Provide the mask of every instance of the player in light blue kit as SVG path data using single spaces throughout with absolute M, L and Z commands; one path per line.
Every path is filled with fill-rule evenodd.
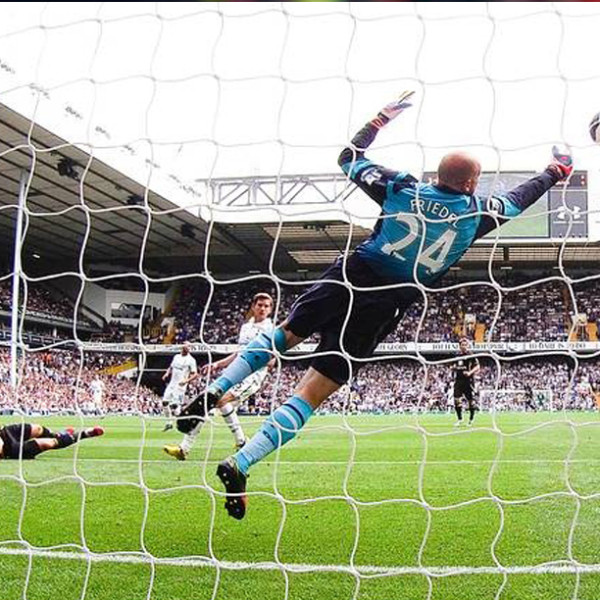
M 373 200 L 381 206 L 381 214 L 371 235 L 346 257 L 340 257 L 309 290 L 296 301 L 287 319 L 270 335 L 261 334 L 237 357 L 207 391 L 183 410 L 178 426 L 183 431 L 206 413 L 227 390 L 267 364 L 274 350 L 282 354 L 317 331 L 322 336 L 310 367 L 298 385 L 293 396 L 271 415 L 245 447 L 219 464 L 217 472 L 226 489 L 226 509 L 233 518 L 243 519 L 247 508 L 246 481 L 250 467 L 293 438 L 319 406 L 351 376 L 362 364 L 354 360 L 371 357 L 379 342 L 394 330 L 405 311 L 420 294 L 419 285 L 429 286 L 449 270 L 477 239 L 528 208 L 556 183 L 569 177 L 573 168 L 570 156 L 561 154 L 554 148 L 554 160 L 545 171 L 500 197 L 480 198 L 475 195 L 481 168 L 477 160 L 461 151 L 448 154 L 440 161 L 435 184 L 422 184 L 409 173 L 394 171 L 373 163 L 364 156 L 364 151 L 374 140 L 378 131 L 410 105 L 411 92 L 406 92 L 395 102 L 384 107 L 375 118 L 364 126 L 341 153 L 339 163 L 346 174 Z

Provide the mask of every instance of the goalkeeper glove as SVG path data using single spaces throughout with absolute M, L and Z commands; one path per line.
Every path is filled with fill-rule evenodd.
M 413 91 L 404 91 L 398 99 L 382 108 L 377 115 L 371 122 L 376 127 L 379 129 L 386 125 L 400 114 L 404 110 L 412 105 L 410 99 L 415 92 Z
M 559 176 L 559 180 L 565 180 L 569 178 L 573 170 L 573 161 L 571 155 L 567 153 L 561 153 L 556 145 L 552 147 L 553 160 L 549 167 Z

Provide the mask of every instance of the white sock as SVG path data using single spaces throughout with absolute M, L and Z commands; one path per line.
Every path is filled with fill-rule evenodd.
M 162 408 L 163 412 L 163 414 L 167 419 L 171 419 L 172 416 L 171 411 L 170 405 L 166 404 L 163 404 Z
M 242 444 L 245 439 L 245 437 L 237 412 L 237 406 L 232 406 L 233 403 L 228 403 L 220 409 L 223 417 L 234 437 L 237 445 Z
M 200 421 L 198 425 L 191 431 L 187 434 L 185 434 L 183 439 L 181 443 L 180 442 L 180 447 L 185 453 L 189 453 L 193 446 L 205 422 Z

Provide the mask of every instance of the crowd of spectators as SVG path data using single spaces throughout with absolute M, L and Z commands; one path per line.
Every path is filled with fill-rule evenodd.
M 478 287 L 470 306 L 475 307 L 477 322 L 485 325 L 486 331 L 492 328 L 491 341 L 567 341 L 570 330 L 570 309 L 569 298 L 566 286 L 556 281 L 551 281 L 541 284 L 502 291 L 501 297 L 495 289 L 488 286 Z M 497 319 L 495 319 L 498 308 L 500 308 Z M 512 285 L 516 286 L 518 282 L 514 281 Z
M 483 341 L 565 341 L 572 337 L 575 314 L 586 314 L 586 323 L 596 323 L 598 316 L 596 299 L 600 290 L 600 280 L 594 279 L 569 286 L 564 281 L 527 282 L 518 276 L 502 279 L 503 290 L 484 283 L 465 283 L 462 287 L 427 291 L 425 303 L 421 297 L 408 309 L 396 328 L 385 342 L 433 342 L 456 341 L 462 334 L 473 338 L 478 325 Z M 216 283 L 211 286 L 205 278 L 198 278 L 181 284 L 168 314 L 161 316 L 165 323 L 174 324 L 172 328 L 143 323 L 143 343 L 160 343 L 166 341 L 168 328 L 174 333 L 167 339 L 174 344 L 185 340 L 219 344 L 235 343 L 253 295 L 260 291 L 266 291 L 279 301 L 277 316 L 279 321 L 288 313 L 294 301 L 311 284 L 281 285 L 277 289 L 268 278 L 233 284 Z M 26 314 L 66 322 L 73 322 L 74 307 L 70 299 L 58 297 L 43 285 L 28 284 Z M 138 340 L 138 327 L 111 320 L 105 324 L 102 331 L 92 334 L 95 341 L 118 343 Z M 11 311 L 11 291 L 12 281 L 0 281 L 0 310 Z M 589 340 L 588 329 L 582 326 L 574 329 L 578 340 Z M 59 331 L 54 328 L 51 335 L 60 340 L 73 335 L 67 330 Z M 76 321 L 90 324 L 83 317 Z M 315 335 L 309 342 L 319 339 Z
M 59 350 L 24 353 L 18 364 L 18 386 L 15 391 L 10 385 L 9 350 L 3 348 L 0 352 L 0 413 L 16 410 L 36 414 L 74 413 L 95 414 L 99 413 L 160 415 L 160 398 L 156 392 L 138 383 L 137 379 L 111 374 L 109 367 L 122 364 L 133 359 L 124 354 Z M 596 394 L 600 389 L 600 359 L 582 360 L 577 368 L 564 359 L 541 357 L 524 360 L 501 361 L 499 368 L 492 359 L 482 358 L 482 368 L 477 377 L 477 396 L 481 410 L 524 410 L 533 406 L 526 404 L 526 390 L 531 389 L 534 393 L 536 409 L 545 410 L 590 410 L 596 407 Z M 452 402 L 451 393 L 453 378 L 452 357 L 445 360 L 427 364 L 408 359 L 376 360 L 365 365 L 347 386 L 338 391 L 322 408 L 322 412 L 370 413 L 381 414 L 422 411 L 446 411 Z M 281 369 L 272 369 L 263 387 L 244 410 L 264 415 L 291 395 L 306 366 L 304 359 L 285 359 Z M 95 379 L 102 381 L 104 390 L 101 411 L 94 401 L 91 383 Z M 207 381 L 200 379 L 190 395 L 200 391 Z M 200 365 L 203 361 L 203 356 L 197 356 Z
M 600 391 L 600 360 L 582 362 L 576 369 L 565 362 L 540 358 L 521 361 L 509 361 L 501 363 L 500 368 L 491 360 L 482 360 L 482 368 L 476 379 L 476 396 L 480 409 L 501 411 L 533 409 L 527 402 L 527 391 L 532 390 L 535 408 L 541 410 L 592 410 L 596 408 L 596 393 Z M 374 413 L 381 414 L 405 412 L 445 411 L 452 407 L 453 370 L 451 361 L 426 365 L 414 360 L 379 360 L 364 366 L 349 385 L 343 387 L 324 404 L 320 412 Z M 278 373 L 271 373 L 261 391 L 256 395 L 254 412 L 269 413 L 273 404 L 287 398 L 300 378 L 304 367 L 289 364 Z
M 60 350 L 28 352 L 21 356 L 18 362 L 18 386 L 13 390 L 10 380 L 10 355 L 8 349 L 0 349 L 0 414 L 16 411 L 38 415 L 83 413 L 88 414 L 110 413 L 115 414 L 157 414 L 159 410 L 158 396 L 148 388 L 136 385 L 136 380 L 103 372 L 108 367 L 123 363 L 128 358 L 121 354 L 97 353 L 86 352 L 83 355 L 76 351 Z M 94 379 L 99 379 L 103 385 L 102 404 L 98 406 L 93 397 L 91 384 Z
M 136 342 L 139 338 L 137 326 L 124 324 L 115 320 L 106 322 L 104 325 L 101 332 L 92 334 L 90 340 L 96 342 L 113 343 Z M 149 343 L 151 340 L 144 339 L 144 343 Z
M 482 328 L 483 341 L 567 341 L 571 332 L 574 308 L 569 289 L 565 283 L 554 280 L 533 285 L 525 283 L 516 278 L 501 284 L 509 288 L 501 291 L 489 284 L 466 284 L 460 288 L 428 291 L 426 304 L 420 297 L 406 312 L 395 331 L 388 336 L 385 342 L 433 342 L 456 341 L 462 334 L 473 338 L 477 324 Z M 175 321 L 175 342 L 202 340 L 211 344 L 235 343 L 253 295 L 259 291 L 267 291 L 277 299 L 276 291 L 268 281 L 262 285 L 256 282 L 239 284 L 215 285 L 211 293 L 209 284 L 202 279 L 182 286 L 170 315 Z M 595 299 L 600 285 L 595 282 L 575 288 L 579 312 L 588 312 L 588 322 L 596 319 Z M 278 315 L 280 320 L 287 314 L 294 300 L 307 286 L 280 286 Z
M 421 298 L 410 307 L 386 342 L 432 342 L 455 341 L 465 333 L 473 340 L 476 326 L 485 331 L 484 341 L 563 341 L 573 338 L 572 325 L 577 314 L 585 313 L 587 323 L 597 323 L 597 299 L 600 281 L 596 279 L 570 285 L 558 279 L 530 282 L 516 276 L 505 276 L 501 282 L 503 290 L 488 284 L 466 283 L 451 289 L 429 290 L 425 300 Z M 19 384 L 16 390 L 11 387 L 8 349 L 0 350 L 0 411 L 15 410 L 45 414 L 61 412 L 96 412 L 90 385 L 98 377 L 104 385 L 103 410 L 112 413 L 160 414 L 160 401 L 156 392 L 132 379 L 107 373 L 107 367 L 120 364 L 127 359 L 126 355 L 107 352 L 81 352 L 59 349 L 26 352 L 19 361 Z M 482 409 L 517 410 L 525 407 L 525 389 L 535 390 L 535 405 L 542 409 L 591 409 L 596 407 L 595 393 L 600 391 L 600 361 L 586 360 L 573 372 L 573 365 L 555 358 L 503 361 L 499 374 L 493 361 L 485 359 L 478 378 L 479 400 Z M 268 291 L 277 302 L 275 320 L 280 321 L 289 311 L 294 301 L 310 284 L 276 286 L 267 278 L 232 284 L 210 283 L 203 277 L 181 285 L 169 314 L 161 317 L 170 324 L 172 336 L 169 342 L 202 341 L 211 344 L 235 344 L 254 293 Z M 333 396 L 323 408 L 323 412 L 384 413 L 423 410 L 446 410 L 453 371 L 448 364 L 425 366 L 416 360 L 400 360 L 375 360 L 364 367 L 351 383 Z M 270 374 L 264 387 L 255 397 L 254 411 L 264 413 L 289 396 L 299 378 L 302 361 L 286 360 L 283 368 Z M 55 318 L 73 319 L 73 305 L 66 299 L 57 299 L 40 285 L 28 287 L 27 310 Z M 112 320 L 91 341 L 118 342 L 138 341 L 138 329 Z M 11 310 L 11 281 L 0 282 L 0 310 Z M 144 343 L 166 342 L 166 330 L 155 325 L 152 338 L 144 332 Z M 583 339 L 588 329 L 581 326 L 577 331 L 578 339 Z M 307 341 L 318 341 L 315 335 Z
M 598 320 L 600 313 L 598 309 L 598 296 L 600 293 L 600 279 L 593 279 L 579 283 L 573 285 L 573 293 L 576 305 L 576 314 L 582 314 L 586 316 L 582 322 L 586 324 L 592 324 L 595 328 L 597 338 L 598 329 L 599 325 Z M 579 329 L 580 334 L 579 337 L 586 341 L 590 341 L 589 333 L 589 329 L 586 325 Z
M 26 316 L 71 323 L 73 322 L 75 313 L 74 303 L 65 296 L 52 291 L 47 287 L 37 282 L 29 282 L 27 286 L 27 291 L 25 295 L 25 286 L 21 283 L 20 290 L 20 305 L 25 307 Z M 0 281 L 0 310 L 10 312 L 12 308 L 12 280 L 5 279 Z M 77 315 L 77 321 L 85 325 L 91 325 L 90 321 L 81 315 Z

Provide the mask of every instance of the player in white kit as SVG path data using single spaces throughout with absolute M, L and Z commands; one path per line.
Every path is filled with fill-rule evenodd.
M 217 407 L 234 436 L 236 448 L 241 448 L 247 441 L 237 414 L 238 407 L 246 400 L 259 391 L 263 384 L 268 371 L 269 365 L 254 373 L 239 384 L 230 389 L 218 402 Z M 273 330 L 273 323 L 270 317 L 273 309 L 273 299 L 268 293 L 260 292 L 253 297 L 246 321 L 241 327 L 238 340 L 239 345 L 243 347 L 258 335 L 262 333 L 270 335 Z M 167 445 L 163 448 L 166 453 L 180 460 L 185 460 L 195 441 L 205 421 L 201 421 L 194 429 L 185 435 L 181 445 Z M 202 373 L 213 373 L 222 369 L 229 365 L 238 356 L 236 352 L 210 365 L 204 365 L 201 369 Z
M 196 361 L 190 353 L 190 343 L 186 341 L 183 343 L 181 352 L 173 357 L 172 362 L 162 378 L 165 382 L 170 376 L 170 380 L 163 394 L 162 403 L 163 413 L 168 419 L 163 430 L 164 432 L 173 428 L 172 418 L 177 414 L 183 402 L 188 384 L 199 376 Z
M 92 394 L 93 404 L 92 410 L 98 415 L 103 415 L 104 412 L 103 407 L 103 398 L 105 386 L 101 379 L 97 376 L 90 382 L 90 390 Z

